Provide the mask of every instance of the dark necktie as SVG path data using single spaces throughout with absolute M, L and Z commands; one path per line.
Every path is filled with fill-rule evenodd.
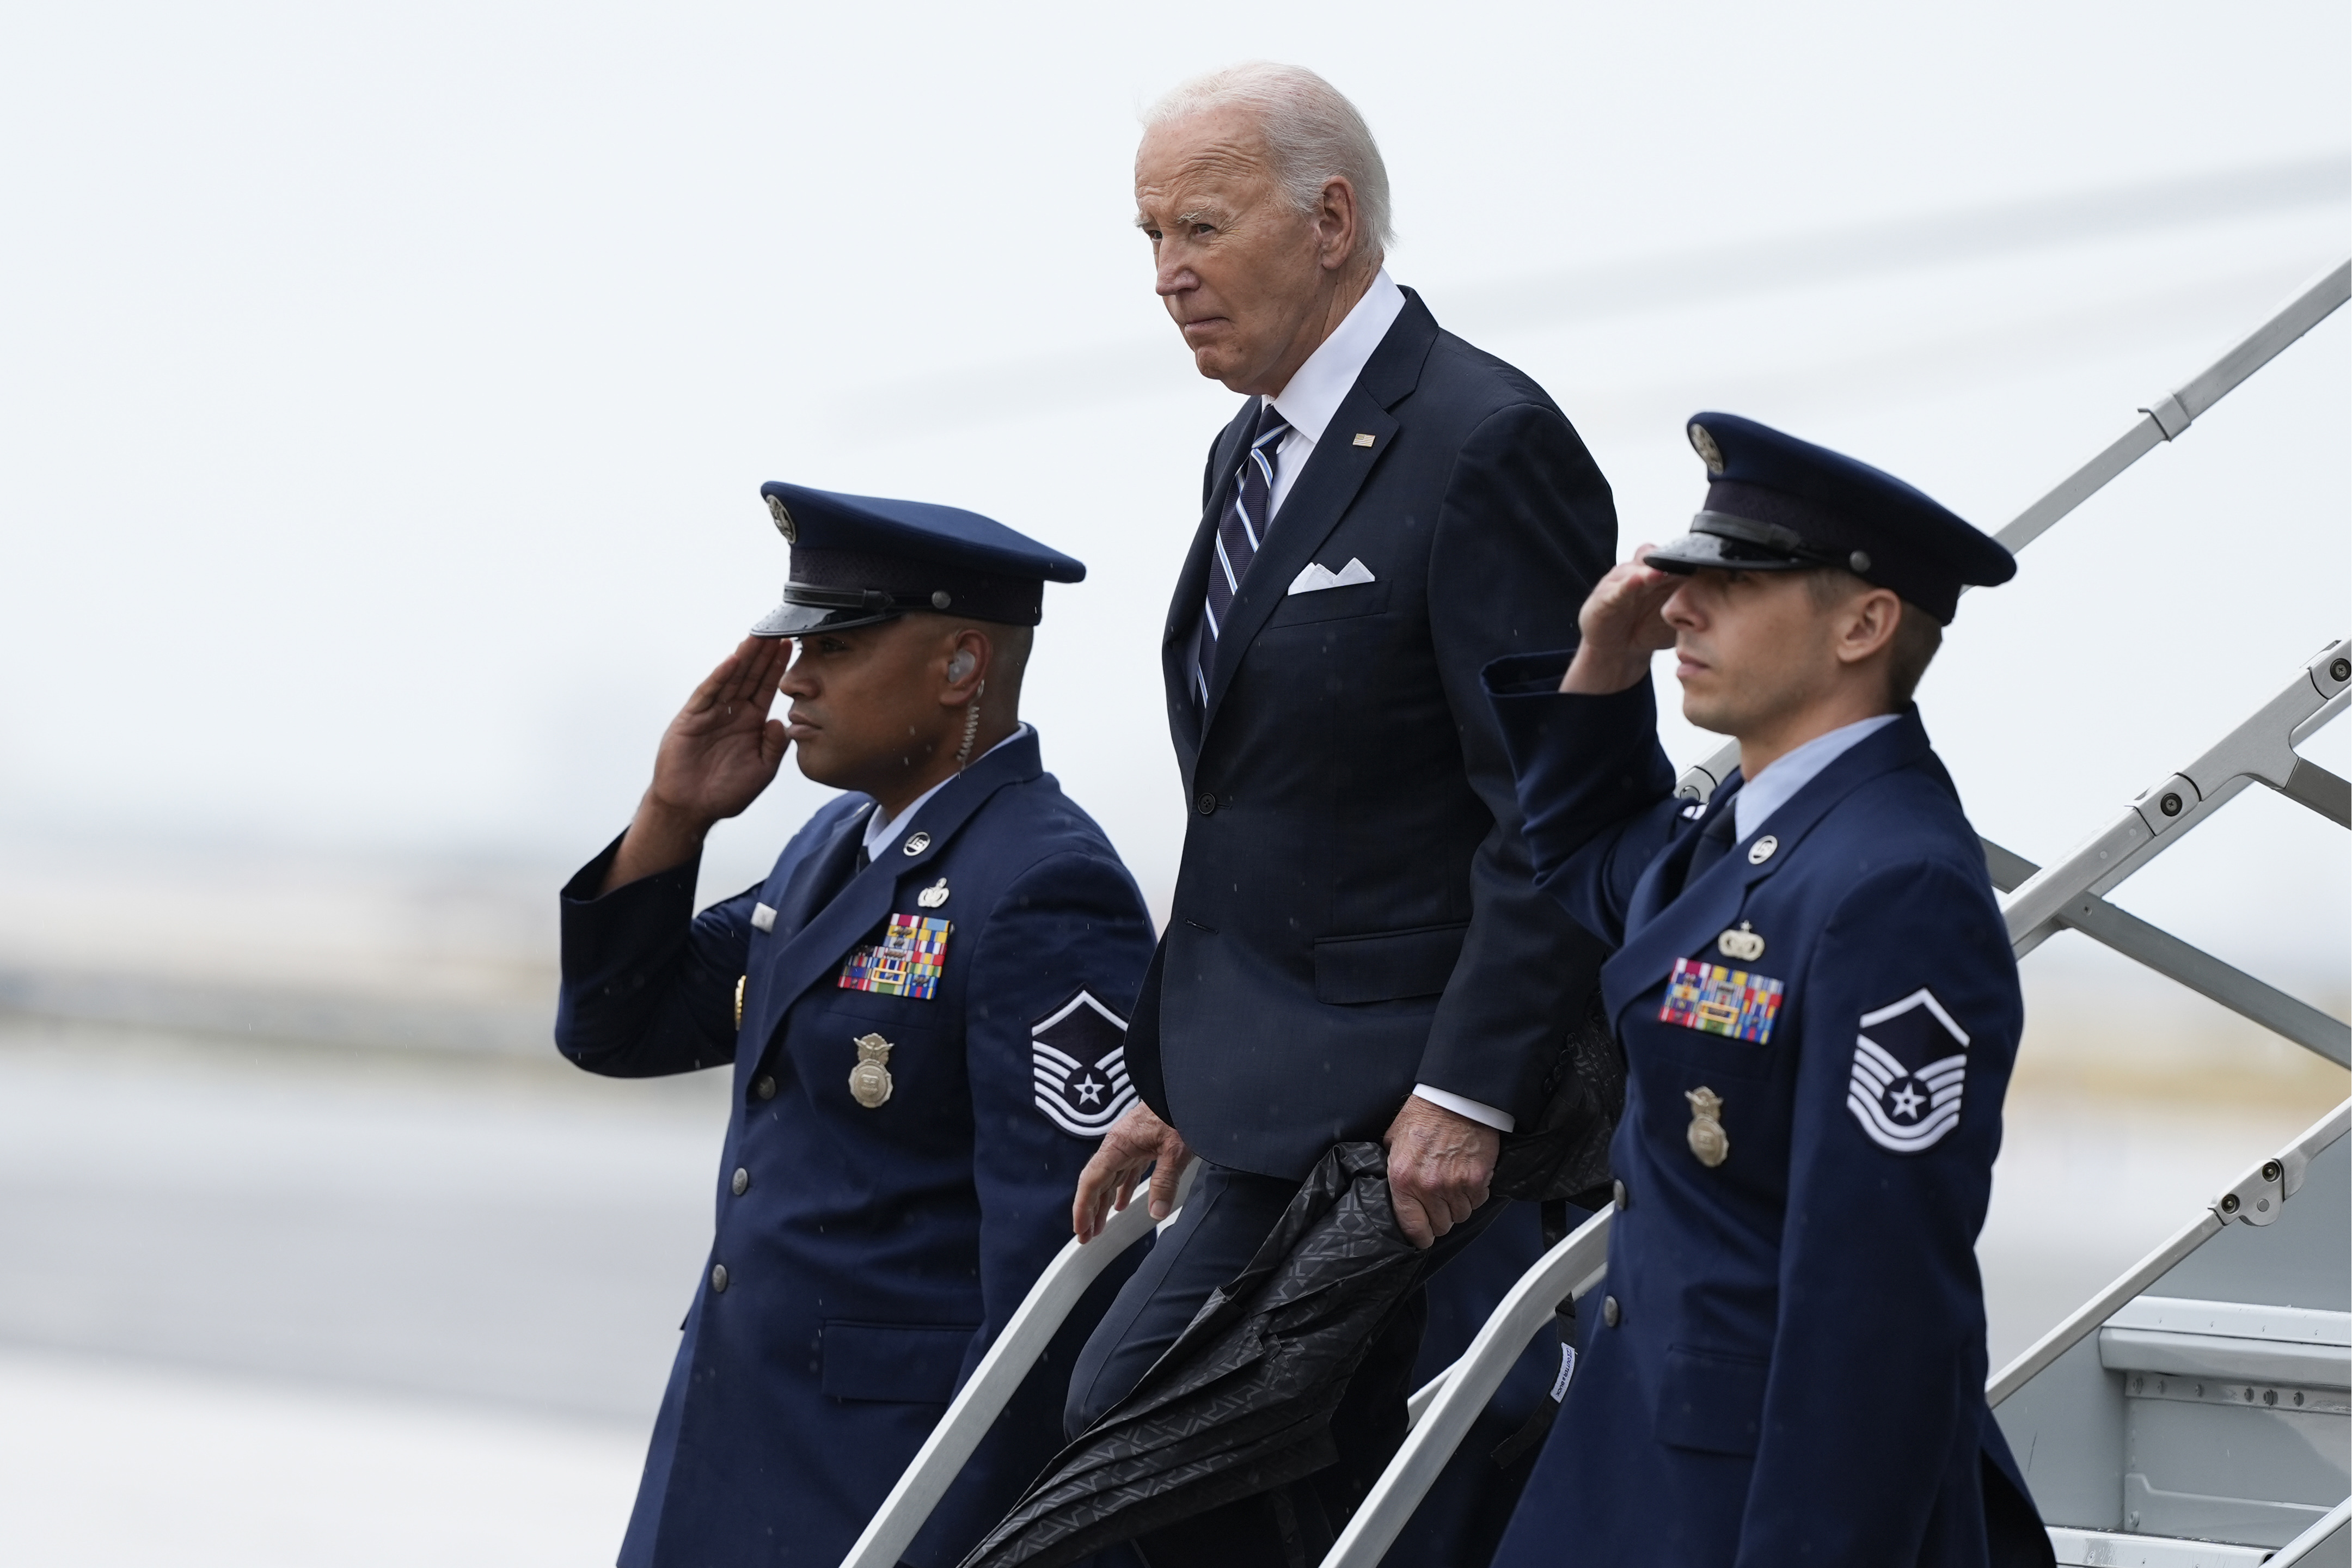
M 1727 800 L 1708 818 L 1702 829 L 1683 879 L 1683 888 L 1688 888 L 1728 851 L 1736 838 L 1736 810 L 1734 802 Z
M 1244 577 L 1266 535 L 1277 446 L 1290 427 L 1269 401 L 1263 403 L 1255 432 L 1241 461 L 1233 497 L 1220 520 L 1210 571 L 1202 620 L 1196 643 L 1195 691 L 1205 709 L 1219 634 Z

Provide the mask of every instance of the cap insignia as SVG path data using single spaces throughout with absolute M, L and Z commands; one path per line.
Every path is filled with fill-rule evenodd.
M 772 495 L 765 498 L 775 526 L 788 544 L 797 543 L 797 525 L 781 498 Z
M 1692 446 L 1711 476 L 1721 476 L 1725 470 L 1725 463 L 1718 447 L 1709 432 L 1701 425 L 1693 422 L 1687 428 L 1687 434 Z

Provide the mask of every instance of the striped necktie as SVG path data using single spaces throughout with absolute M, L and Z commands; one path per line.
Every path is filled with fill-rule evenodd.
M 1219 522 L 1195 658 L 1196 692 L 1205 710 L 1219 635 L 1244 577 L 1266 535 L 1276 464 L 1276 448 L 1291 427 L 1269 401 L 1263 402 L 1255 430 L 1241 462 L 1234 494 Z

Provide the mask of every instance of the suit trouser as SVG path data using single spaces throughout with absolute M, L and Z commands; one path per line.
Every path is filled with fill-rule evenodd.
M 1404 1403 L 1426 1317 L 1425 1297 L 1417 1289 L 1391 1315 L 1351 1380 L 1331 1422 L 1339 1462 L 1301 1481 L 1219 1507 L 1140 1537 L 1135 1545 L 1152 1568 L 1313 1568 L 1408 1432 Z M 1182 1331 L 1213 1290 L 1231 1281 L 1251 1260 L 1297 1192 L 1300 1183 L 1203 1163 L 1183 1207 L 1108 1310 L 1074 1366 L 1065 1420 L 1068 1436 L 1076 1437 L 1127 1394 Z M 1469 1237 L 1459 1227 L 1437 1247 L 1448 1254 Z

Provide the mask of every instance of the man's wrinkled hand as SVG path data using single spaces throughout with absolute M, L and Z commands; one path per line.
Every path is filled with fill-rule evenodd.
M 1500 1147 L 1500 1132 L 1416 1096 L 1409 1097 L 1384 1137 L 1392 1205 L 1402 1233 L 1417 1247 L 1427 1248 L 1486 1202 Z
M 1139 1101 L 1115 1122 L 1080 1175 L 1073 1208 L 1073 1231 L 1082 1242 L 1089 1242 L 1101 1233 L 1111 1212 L 1125 1209 L 1144 1170 L 1151 1169 L 1148 1210 L 1157 1222 L 1174 1211 L 1179 1179 L 1193 1157 L 1181 1134 Z

